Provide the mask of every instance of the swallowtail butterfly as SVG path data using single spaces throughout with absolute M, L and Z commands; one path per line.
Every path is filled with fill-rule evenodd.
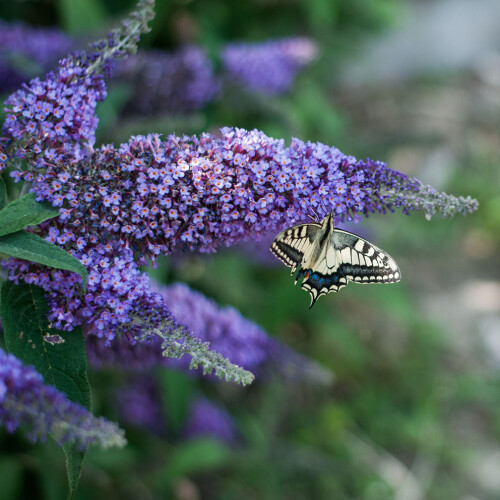
M 291 275 L 297 270 L 295 283 L 303 278 L 301 287 L 309 292 L 311 299 L 311 308 L 318 298 L 331 292 L 336 292 L 347 285 L 349 281 L 363 284 L 372 283 L 392 283 L 397 282 L 402 278 L 398 265 L 391 256 L 373 244 L 354 234 L 340 229 L 334 229 L 334 215 L 329 214 L 319 223 L 309 223 L 297 225 L 284 230 L 276 237 L 271 246 L 270 251 L 287 266 L 292 268 Z

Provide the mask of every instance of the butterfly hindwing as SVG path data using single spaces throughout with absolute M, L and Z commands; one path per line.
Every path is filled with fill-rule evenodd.
M 311 299 L 310 307 L 312 307 L 318 298 L 331 292 L 336 292 L 347 285 L 348 280 L 344 277 L 341 267 L 337 270 L 329 274 L 323 274 L 317 271 L 307 270 L 300 270 L 297 276 L 297 280 L 303 277 L 305 278 L 301 285 L 302 288 L 309 292 Z

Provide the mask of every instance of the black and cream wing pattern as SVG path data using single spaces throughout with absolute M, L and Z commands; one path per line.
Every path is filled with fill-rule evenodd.
M 374 283 L 393 283 L 401 280 L 401 274 L 398 266 L 394 259 L 384 251 L 361 237 L 347 231 L 334 228 L 333 217 L 330 213 L 319 223 L 312 223 L 300 224 L 284 230 L 276 237 L 271 246 L 271 252 L 286 265 L 292 269 L 291 273 L 297 272 L 295 283 L 299 280 L 303 279 L 301 287 L 309 292 L 311 299 L 310 308 L 320 296 L 337 291 L 346 286 L 349 281 L 363 284 Z

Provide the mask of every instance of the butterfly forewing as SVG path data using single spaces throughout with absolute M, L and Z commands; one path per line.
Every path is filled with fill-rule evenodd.
M 333 231 L 332 239 L 332 243 L 336 250 L 339 257 L 339 267 L 344 275 L 348 280 L 360 283 L 392 283 L 401 280 L 401 274 L 398 266 L 394 259 L 387 253 L 378 247 L 364 239 L 352 233 L 339 229 Z
M 394 259 L 388 254 L 373 244 L 354 234 L 343 230 L 334 229 L 332 216 L 328 215 L 319 225 L 315 223 L 298 225 L 285 230 L 275 239 L 271 247 L 271 251 L 288 266 L 292 268 L 292 273 L 297 270 L 296 280 L 303 279 L 302 288 L 308 291 L 311 297 L 311 307 L 320 296 L 337 291 L 346 286 L 349 281 L 363 284 L 372 283 L 390 283 L 399 281 L 401 277 L 400 271 Z
M 292 268 L 291 274 L 308 259 L 311 252 L 315 247 L 315 243 L 322 229 L 321 225 L 314 223 L 297 225 L 283 231 L 276 237 L 271 246 L 272 253 L 286 265 Z

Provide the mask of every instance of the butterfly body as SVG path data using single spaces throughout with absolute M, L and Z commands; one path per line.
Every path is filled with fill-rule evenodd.
M 271 246 L 272 253 L 291 269 L 291 274 L 297 271 L 295 283 L 299 280 L 303 279 L 301 287 L 308 291 L 311 297 L 311 308 L 320 296 L 337 291 L 346 286 L 349 281 L 365 284 L 370 283 L 392 283 L 401 280 L 401 273 L 395 261 L 390 255 L 366 240 L 350 232 L 334 228 L 334 220 L 333 215 L 329 214 L 319 223 L 312 223 L 300 224 L 284 230 L 276 237 Z

